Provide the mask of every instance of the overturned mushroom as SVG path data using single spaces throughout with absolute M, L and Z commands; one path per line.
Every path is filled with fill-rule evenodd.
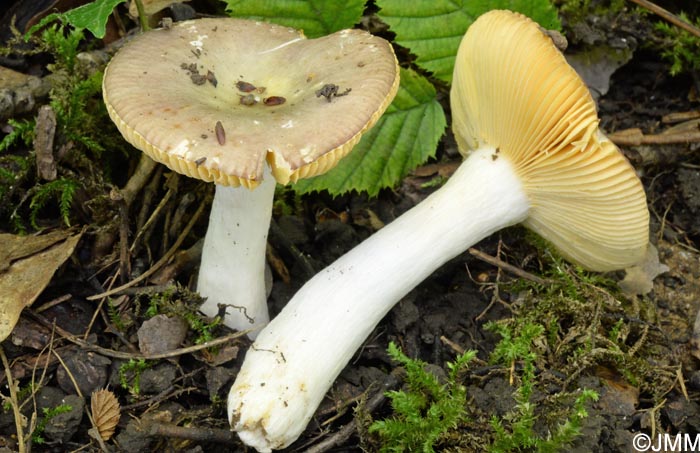
M 551 41 L 534 22 L 521 15 L 507 11 L 491 11 L 474 22 L 463 39 L 457 57 L 451 95 L 453 130 L 466 159 L 444 186 L 308 281 L 274 320 L 263 329 L 247 355 L 229 395 L 228 406 L 231 423 L 243 441 L 263 452 L 286 447 L 299 436 L 340 371 L 391 307 L 434 270 L 481 239 L 502 228 L 521 222 L 552 242 L 565 257 L 592 270 L 605 271 L 629 266 L 643 257 L 648 241 L 648 214 L 644 190 L 631 165 L 599 131 L 595 107 L 588 90 Z
M 366 130 L 375 124 L 395 95 L 398 85 L 398 66 L 390 44 L 361 30 L 346 30 L 308 41 L 300 31 L 267 23 L 225 18 L 188 21 L 173 25 L 170 29 L 150 31 L 132 40 L 113 58 L 104 75 L 103 93 L 109 114 L 127 140 L 155 160 L 180 173 L 217 184 L 203 251 L 197 290 L 207 299 L 201 310 L 210 317 L 219 313 L 219 304 L 227 306 L 224 324 L 239 330 L 261 325 L 268 321 L 264 281 L 265 248 L 276 181 L 283 184 L 326 172 L 351 150 Z M 316 91 L 330 82 L 354 89 L 352 94 L 330 103 L 316 97 Z M 239 99 L 247 93 L 261 98 L 245 106 Z

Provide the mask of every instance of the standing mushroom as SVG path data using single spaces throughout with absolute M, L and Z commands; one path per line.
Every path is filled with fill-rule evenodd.
M 133 39 L 112 59 L 104 75 L 103 93 L 109 114 L 126 140 L 155 160 L 184 175 L 217 183 L 202 255 L 197 291 L 207 299 L 200 310 L 211 317 L 219 313 L 219 303 L 227 306 L 224 323 L 235 330 L 264 325 L 268 320 L 264 279 L 265 251 L 276 181 L 283 184 L 326 172 L 345 156 L 388 107 L 398 88 L 398 66 L 390 43 L 361 30 L 345 30 L 317 39 L 307 40 L 299 30 L 265 23 L 226 18 L 196 20 L 179 23 L 168 29 L 153 30 Z M 340 92 L 324 97 L 326 87 L 339 87 Z
M 643 258 L 648 241 L 648 212 L 643 188 L 633 169 L 616 147 L 599 132 L 595 106 L 584 84 L 538 25 L 522 15 L 506 11 L 491 11 L 476 20 L 465 35 L 458 52 L 451 95 L 453 130 L 466 159 L 444 186 L 309 280 L 274 320 L 264 328 L 249 351 L 228 397 L 229 421 L 244 442 L 262 451 L 286 447 L 299 436 L 340 371 L 391 307 L 434 270 L 481 239 L 502 228 L 521 222 L 552 242 L 565 257 L 592 270 L 605 271 L 628 266 Z

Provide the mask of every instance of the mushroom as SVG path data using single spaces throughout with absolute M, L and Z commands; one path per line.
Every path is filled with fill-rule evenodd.
M 553 243 L 566 258 L 591 270 L 606 271 L 629 266 L 643 258 L 648 241 L 648 212 L 643 188 L 631 165 L 599 131 L 594 102 L 582 81 L 538 25 L 524 16 L 507 11 L 491 11 L 474 22 L 463 39 L 457 55 L 451 97 L 454 132 L 465 160 L 445 185 L 309 280 L 271 323 L 265 327 L 251 347 L 228 397 L 229 421 L 244 442 L 263 452 L 286 447 L 299 436 L 338 374 L 387 312 L 407 293 L 446 261 L 450 260 L 481 239 L 502 228 L 522 223 Z
M 121 49 L 106 68 L 102 91 L 110 116 L 128 142 L 176 172 L 217 184 L 203 249 L 197 289 L 206 300 L 200 309 L 208 316 L 218 315 L 220 303 L 227 307 L 224 323 L 234 329 L 252 328 L 269 322 L 264 279 L 265 251 L 276 181 L 282 184 L 324 173 L 346 155 L 387 108 L 398 88 L 398 65 L 390 43 L 361 30 L 345 30 L 317 39 L 306 39 L 301 31 L 271 24 L 230 18 L 191 20 L 138 36 Z M 328 86 L 340 86 L 340 92 L 327 99 L 316 94 Z

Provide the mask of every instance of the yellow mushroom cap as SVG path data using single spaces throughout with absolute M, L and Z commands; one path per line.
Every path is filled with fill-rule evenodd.
M 391 44 L 362 30 L 344 30 L 318 39 L 306 39 L 301 31 L 267 23 L 227 18 L 192 20 L 175 24 L 171 28 L 151 31 L 136 37 L 118 52 L 104 72 L 103 95 L 109 114 L 127 140 L 155 160 L 182 174 L 223 185 L 254 187 L 260 183 L 266 161 L 281 184 L 320 174 L 335 166 L 352 148 L 388 107 L 398 88 L 398 66 Z
M 456 60 L 451 97 L 453 129 L 460 150 L 464 155 L 487 144 L 500 150 L 498 156 L 510 160 L 521 179 L 531 205 L 530 214 L 524 224 L 554 244 L 564 257 L 591 270 L 604 271 L 627 267 L 643 259 L 648 241 L 649 216 L 643 187 L 633 168 L 612 142 L 599 131 L 595 105 L 585 85 L 541 28 L 527 17 L 510 11 L 494 10 L 481 16 L 472 24 L 461 43 Z

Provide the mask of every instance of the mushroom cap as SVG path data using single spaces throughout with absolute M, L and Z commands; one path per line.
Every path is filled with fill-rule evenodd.
M 521 14 L 495 9 L 479 17 L 471 26 L 462 40 L 456 60 L 451 97 L 453 129 L 460 151 L 464 155 L 484 145 L 495 146 L 500 155 L 510 160 L 521 179 L 531 205 L 529 216 L 524 224 L 554 244 L 564 257 L 591 270 L 604 271 L 628 267 L 643 258 L 648 242 L 649 215 L 642 185 L 633 168 L 612 142 L 599 131 L 595 104 L 586 86 L 548 37 L 536 23 Z
M 278 182 L 283 183 L 320 174 L 332 168 L 359 140 L 362 134 L 374 124 L 389 105 L 397 91 L 399 79 L 398 65 L 391 44 L 362 30 L 344 30 L 316 39 L 306 39 L 301 31 L 267 23 L 228 18 L 192 20 L 175 24 L 170 28 L 150 31 L 136 37 L 118 52 L 105 71 L 102 93 L 109 113 L 125 139 L 155 160 L 182 174 L 223 185 L 254 187 L 260 183 L 266 160 Z

